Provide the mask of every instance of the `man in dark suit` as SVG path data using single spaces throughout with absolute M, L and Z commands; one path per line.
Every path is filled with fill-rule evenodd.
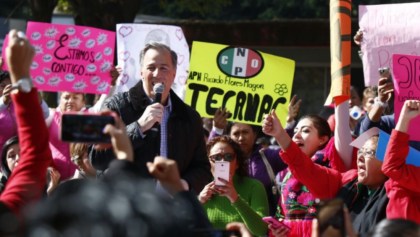
M 153 160 L 155 156 L 160 155 L 176 161 L 185 187 L 199 193 L 206 184 L 211 180 L 210 165 L 206 155 L 203 127 L 200 115 L 193 109 L 182 101 L 171 89 L 176 74 L 177 54 L 164 44 L 153 42 L 146 45 L 140 54 L 141 80 L 132 88 L 128 91 L 114 95 L 105 102 L 105 107 L 117 112 L 127 126 L 127 132 L 133 145 L 135 156 L 135 162 L 138 166 L 139 172 L 145 176 L 149 176 L 145 163 Z M 89 155 L 95 168 L 102 170 L 106 169 L 109 162 L 112 158 L 112 152 L 92 150 Z M 157 92 L 157 84 L 161 91 Z

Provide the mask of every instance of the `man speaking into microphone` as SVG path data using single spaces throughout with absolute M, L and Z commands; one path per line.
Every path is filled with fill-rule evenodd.
M 202 121 L 200 115 L 183 101 L 170 89 L 175 79 L 177 63 L 177 54 L 164 44 L 152 42 L 144 47 L 140 54 L 140 72 L 141 80 L 133 87 L 126 92 L 119 93 L 109 98 L 105 103 L 105 107 L 118 113 L 126 125 L 127 132 L 133 145 L 135 161 L 138 167 L 140 175 L 151 177 L 148 172 L 146 162 L 152 162 L 157 155 L 163 156 L 176 161 L 186 189 L 192 190 L 199 193 L 207 183 L 211 181 L 210 165 L 206 155 L 206 151 Z M 91 162 L 96 169 L 105 170 L 112 159 L 114 159 L 112 151 L 108 150 L 104 151 L 92 149 L 90 153 Z

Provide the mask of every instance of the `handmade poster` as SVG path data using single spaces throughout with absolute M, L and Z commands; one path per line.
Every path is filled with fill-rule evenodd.
M 264 114 L 268 114 L 273 109 L 276 111 L 283 124 L 285 124 L 292 88 L 295 66 L 295 62 L 289 59 L 260 52 L 252 49 L 209 43 L 193 41 L 192 52 L 190 67 L 190 72 L 187 83 L 187 88 L 185 102 L 190 105 L 199 112 L 202 117 L 213 117 L 217 108 L 227 108 L 232 114 L 227 120 L 251 124 L 261 125 Z
M 420 56 L 404 55 L 398 54 L 394 54 L 392 58 L 394 87 L 394 101 L 395 125 L 399 119 L 402 108 L 406 100 L 420 100 L 420 83 L 419 79 L 420 75 Z M 410 140 L 420 141 L 420 117 L 415 117 L 410 123 L 409 127 L 408 132 L 410 136 Z
M 140 52 L 146 44 L 153 41 L 165 44 L 177 53 L 178 58 L 176 78 L 172 86 L 173 91 L 181 98 L 184 99 L 186 82 L 188 76 L 189 66 L 189 59 L 190 55 L 189 51 L 189 47 L 181 28 L 177 26 L 165 25 L 143 24 L 117 24 L 117 44 L 118 64 L 123 70 L 117 82 L 116 92 L 126 91 L 136 84 L 140 79 L 140 65 L 139 58 Z
M 46 91 L 66 91 L 100 94 L 108 93 L 111 79 L 110 72 L 113 66 L 115 36 L 114 32 L 83 26 L 67 25 L 33 22 L 28 22 L 26 34 L 30 42 L 34 47 L 36 52 L 33 63 L 31 66 L 31 74 L 35 85 L 39 90 Z
M 1 62 L 3 63 L 0 69 L 3 70 L 7 71 L 9 70 L 8 67 L 6 57 L 6 47 L 8 44 L 8 37 L 9 37 L 7 33 L 3 42 L 2 51 L 1 56 L 3 61 Z
M 325 104 L 328 105 L 332 103 L 332 99 L 334 99 L 335 104 L 338 105 L 350 98 L 350 93 L 351 77 L 350 73 L 351 55 L 351 2 L 335 0 L 330 0 L 330 32 L 331 64 L 331 87 L 329 96 Z
M 359 7 L 359 26 L 363 33 L 363 40 L 361 45 L 363 66 L 365 83 L 365 86 L 377 86 L 379 78 L 378 68 L 387 67 L 392 68 L 392 55 L 396 53 L 399 54 L 420 55 L 420 24 L 420 3 L 404 3 L 402 4 L 361 5 Z
M 384 161 L 386 149 L 389 142 L 390 136 L 389 134 L 381 130 L 380 129 L 378 144 L 376 152 L 376 156 L 379 160 Z M 406 159 L 406 164 L 411 165 L 418 166 L 419 168 L 420 164 L 420 159 L 417 158 L 420 157 L 420 152 L 415 149 L 411 147 L 409 147 L 409 152 Z

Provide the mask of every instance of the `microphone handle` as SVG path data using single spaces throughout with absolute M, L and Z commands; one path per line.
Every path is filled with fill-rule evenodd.
M 156 93 L 154 103 L 161 103 L 162 95 L 162 93 Z

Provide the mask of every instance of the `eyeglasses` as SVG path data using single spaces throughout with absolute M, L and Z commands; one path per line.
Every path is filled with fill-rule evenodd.
M 223 159 L 224 161 L 228 161 L 228 162 L 232 161 L 235 157 L 234 154 L 230 153 L 226 153 L 222 154 L 220 153 L 218 154 L 210 155 L 209 158 L 212 162 L 217 161 L 221 161 Z
M 365 157 L 374 157 L 376 155 L 376 151 L 375 150 L 365 149 L 359 149 L 357 153 L 357 156 L 363 155 Z

